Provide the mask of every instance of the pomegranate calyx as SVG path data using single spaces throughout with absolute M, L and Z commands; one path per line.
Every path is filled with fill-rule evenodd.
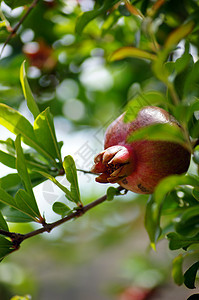
M 93 167 L 91 168 L 91 172 L 96 173 L 101 173 L 96 179 L 97 182 L 104 183 L 116 183 L 120 181 L 132 173 L 133 169 L 133 159 L 132 150 L 130 147 L 126 146 L 116 145 L 117 146 L 112 146 L 99 153 L 95 158 L 94 161 L 95 163 Z

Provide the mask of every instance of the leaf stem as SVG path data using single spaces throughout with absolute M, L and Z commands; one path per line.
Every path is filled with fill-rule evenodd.
M 80 169 L 77 168 L 76 170 L 80 172 L 82 172 L 86 174 L 96 175 L 100 175 L 99 174 L 91 172 L 91 171 Z

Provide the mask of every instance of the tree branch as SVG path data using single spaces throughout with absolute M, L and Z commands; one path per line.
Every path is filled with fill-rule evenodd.
M 96 200 L 84 206 L 76 208 L 76 210 L 65 217 L 59 220 L 52 223 L 45 223 L 42 228 L 32 231 L 26 234 L 22 234 L 18 233 L 10 232 L 0 229 L 0 234 L 5 236 L 11 239 L 14 247 L 16 249 L 18 249 L 21 243 L 25 240 L 32 237 L 45 232 L 51 232 L 51 230 L 72 219 L 77 218 L 83 215 L 88 211 L 93 208 L 107 200 L 107 195 L 104 195 Z M 120 192 L 126 189 L 120 186 L 116 189 Z
M 26 12 L 15 26 L 16 27 L 12 28 L 11 32 L 7 38 L 1 50 L 0 56 L 0 58 L 2 54 L 5 48 L 5 47 L 12 38 L 17 32 L 19 28 L 24 21 L 30 13 L 32 10 L 37 4 L 40 0 L 34 0 L 27 10 Z

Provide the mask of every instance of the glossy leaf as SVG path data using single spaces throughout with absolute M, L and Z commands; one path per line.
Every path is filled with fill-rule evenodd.
M 102 32 L 102 36 L 103 36 L 107 33 L 108 33 L 111 28 L 116 24 L 118 20 L 121 16 L 119 12 L 116 10 L 113 12 L 108 16 L 107 17 L 103 24 L 101 28 Z
M 56 136 L 55 131 L 52 115 L 50 113 L 50 109 L 48 108 L 45 110 L 40 114 L 39 114 L 34 123 L 34 132 L 38 142 L 42 146 L 45 151 L 49 153 L 49 155 L 53 157 L 53 159 L 59 159 L 60 163 L 62 161 L 60 152 L 59 147 Z
M 2 140 L 0 140 L 0 143 L 2 147 L 2 150 L 6 150 L 6 152 L 14 156 L 15 154 L 15 147 L 14 140 L 13 140 L 10 138 L 8 138 L 8 139 L 4 141 Z
M 156 55 L 151 53 L 144 50 L 133 47 L 123 47 L 121 48 L 120 48 L 113 53 L 110 58 L 110 61 L 115 61 L 124 59 L 129 57 L 136 58 L 152 60 L 153 61 L 154 59 L 155 61 Z
M 14 251 L 13 247 L 12 242 L 2 236 L 0 236 L 0 261 L 4 258 L 9 254 Z
M 0 178 L 0 187 L 7 191 L 13 190 L 14 189 L 18 187 L 22 187 L 21 184 L 22 184 L 20 176 L 16 173 L 13 173 L 9 174 L 5 176 Z
M 176 250 L 182 248 L 186 248 L 193 244 L 198 244 L 199 242 L 199 234 L 196 235 L 191 237 L 186 237 L 188 236 L 178 234 L 174 232 L 167 234 L 167 238 L 169 239 L 169 248 L 172 250 Z
M 25 61 L 24 61 L 21 66 L 20 71 L 20 79 L 23 91 L 23 93 L 27 102 L 27 105 L 31 113 L 33 114 L 34 118 L 36 118 L 39 114 L 40 112 L 38 107 L 35 101 L 30 88 L 27 78 L 25 68 Z
M 60 182 L 56 180 L 53 176 L 48 173 L 41 171 L 36 171 L 40 174 L 46 178 L 50 180 L 60 188 L 65 194 L 68 199 L 69 200 L 73 202 L 74 202 L 74 200 L 71 194 L 70 189 L 69 191 L 66 187 L 59 183 Z
M 171 49 L 175 46 L 184 38 L 190 33 L 191 33 L 195 25 L 193 21 L 190 21 L 180 26 L 171 33 L 168 37 L 165 43 L 165 48 L 170 49 Z
M 164 48 L 163 50 L 159 51 L 152 65 L 152 68 L 154 73 L 159 80 L 167 84 L 168 86 L 169 80 L 169 78 L 168 80 L 170 74 L 169 74 L 168 70 L 165 66 L 165 62 L 168 56 L 169 52 L 168 50 Z
M 21 189 L 20 189 L 15 196 L 15 199 L 17 206 L 16 208 L 22 212 L 23 212 L 33 218 L 34 221 L 38 222 L 41 217 L 39 213 L 39 211 L 35 201 L 34 200 L 27 192 Z
M 26 5 L 32 3 L 32 0 L 5 0 L 4 2 L 11 8 L 13 9 L 18 7 Z
M 9 167 L 10 168 L 11 168 L 15 169 L 16 167 L 16 160 L 15 156 L 12 155 L 0 150 L 0 162 L 5 165 Z
M 9 206 L 5 206 L 2 210 L 3 214 L 5 217 L 7 222 L 21 223 L 25 223 L 32 222 L 33 220 L 33 218 L 26 214 L 14 208 Z
M 14 109 L 2 103 L 0 103 L 0 124 L 7 128 L 9 130 L 13 133 L 17 135 L 17 134 L 21 134 L 24 142 L 25 143 L 30 146 L 34 147 L 35 141 L 35 137 L 32 125 L 29 122 L 29 121 L 18 112 Z
M 23 201 L 25 201 L 34 213 L 33 212 L 32 216 L 40 218 L 40 215 L 38 207 L 35 199 L 29 174 L 27 168 L 26 164 L 25 159 L 21 145 L 21 141 L 20 136 L 17 136 L 15 143 L 17 157 L 16 162 L 16 167 L 18 171 L 18 173 L 23 183 L 25 189 L 27 193 L 24 193 L 21 191 L 19 196 L 22 195 L 22 199 L 24 197 Z
M 197 272 L 199 268 L 199 262 L 194 263 L 185 273 L 184 276 L 184 283 L 186 287 L 190 289 L 194 289 L 195 287 L 195 281 Z
M 2 229 L 6 231 L 10 231 L 9 230 L 7 223 L 4 218 L 1 212 L 0 213 L 0 229 Z
M 77 20 L 75 29 L 76 33 L 76 34 L 81 35 L 82 31 L 83 31 L 87 24 L 100 15 L 104 13 L 115 4 L 120 1 L 118 0 L 105 0 L 102 6 L 98 9 L 93 9 L 95 10 L 85 12 L 80 15 Z
M 181 254 L 179 255 L 175 258 L 174 258 L 173 262 L 172 271 L 172 276 L 174 280 L 174 282 L 178 285 L 182 285 L 184 281 L 183 271 L 182 268 L 183 261 L 183 257 Z
M 110 186 L 107 190 L 107 201 L 111 201 L 115 198 L 113 197 L 121 194 L 120 193 L 117 188 L 111 187 Z
M 9 130 L 16 135 L 21 134 L 22 141 L 26 144 L 33 148 L 46 157 L 51 159 L 53 161 L 53 157 L 43 149 L 36 139 L 33 128 L 29 121 L 18 112 L 14 109 L 4 104 L 0 103 L 0 124 L 7 128 Z
M 71 190 L 70 193 L 71 197 L 73 200 L 73 202 L 81 204 L 79 188 L 77 176 L 77 172 L 74 160 L 73 160 L 72 156 L 69 155 L 64 158 L 63 166 L 65 171 L 65 172 L 67 180 L 69 181 L 71 185 L 70 190 Z
M 38 222 L 40 217 L 40 215 L 34 209 L 34 205 L 32 208 L 32 199 L 25 190 L 18 190 L 18 191 L 14 199 L 11 195 L 1 188 L 0 189 L 0 201 L 5 204 L 10 206 L 24 213 L 30 217 L 35 221 Z
M 193 159 L 195 163 L 199 165 L 199 146 L 197 146 L 194 150 Z
M 155 200 L 155 202 L 160 203 L 158 204 L 162 203 L 163 200 L 167 193 L 171 191 L 176 187 L 180 185 L 185 185 L 198 186 L 199 184 L 199 180 L 197 177 L 189 175 L 174 175 L 167 177 L 162 180 L 161 181 L 155 190 L 154 194 Z
M 192 194 L 197 201 L 199 201 L 199 187 L 195 187 L 197 188 L 194 188 Z
M 148 200 L 147 202 L 145 216 L 145 227 L 148 233 L 150 240 L 152 248 L 155 250 L 155 245 L 157 241 L 160 236 L 161 232 L 160 223 L 160 216 L 161 208 L 154 200 L 154 196 L 152 195 L 150 195 Z
M 161 93 L 156 91 L 150 92 L 147 92 L 140 94 L 132 99 L 128 104 L 126 108 L 126 112 L 124 118 L 124 122 L 129 122 L 134 120 L 137 116 L 137 115 L 141 108 L 142 108 L 145 106 L 158 105 L 163 104 L 168 101 L 167 100 L 165 96 Z
M 15 143 L 16 151 L 16 156 L 17 154 L 16 161 L 16 167 L 18 171 L 18 173 L 23 183 L 24 187 L 28 194 L 29 193 L 34 199 L 34 196 L 31 183 L 30 176 L 29 176 L 26 164 L 25 159 L 21 145 L 21 136 L 17 136 Z
M 175 69 L 177 73 L 179 73 L 183 71 L 185 68 L 186 70 L 186 68 L 190 62 L 193 62 L 193 59 L 191 53 L 190 55 L 188 51 L 185 51 L 185 52 L 181 57 L 176 60 L 175 65 Z
M 62 216 L 63 217 L 67 215 L 71 210 L 70 208 L 63 203 L 61 202 L 56 202 L 52 205 L 54 206 L 52 207 L 54 212 Z
M 175 223 L 175 227 L 176 231 L 182 235 L 189 235 L 194 236 L 192 235 L 198 233 L 199 229 L 198 227 L 199 221 L 199 206 L 197 205 L 198 206 L 188 207 L 181 215 L 179 219 L 178 217 Z
M 138 130 L 134 132 L 128 137 L 128 141 L 131 142 L 138 140 L 144 139 L 149 140 L 166 141 L 171 142 L 175 142 L 183 144 L 185 143 L 185 139 L 181 130 L 179 127 L 166 123 L 161 124 L 157 123 L 159 124 L 154 124 L 149 126 L 143 127 Z

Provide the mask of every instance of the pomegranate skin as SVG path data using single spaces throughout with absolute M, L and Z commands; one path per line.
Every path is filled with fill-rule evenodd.
M 137 130 L 143 127 L 158 123 L 168 123 L 174 126 L 180 126 L 173 116 L 172 116 L 166 111 L 158 107 L 152 106 L 148 106 L 141 109 L 138 114 L 136 119 L 130 123 L 124 123 L 124 114 L 118 117 L 107 129 L 105 134 L 104 149 L 106 149 L 96 156 L 94 165 L 92 171 L 96 173 L 102 173 L 96 179 L 97 182 L 106 183 L 117 183 L 128 190 L 142 194 L 149 194 L 153 193 L 155 188 L 161 179 L 172 174 L 181 174 L 187 172 L 190 162 L 190 152 L 180 144 L 172 142 L 162 141 L 139 140 L 128 144 L 127 140 L 128 136 Z

